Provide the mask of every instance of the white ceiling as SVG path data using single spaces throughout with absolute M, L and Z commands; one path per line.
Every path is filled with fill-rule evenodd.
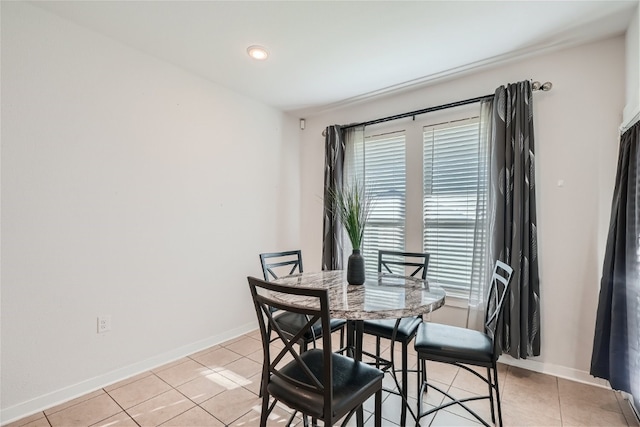
M 355 100 L 425 84 L 474 68 L 624 33 L 639 0 L 615 1 L 575 1 L 256 1 L 46 1 L 33 4 L 233 90 L 283 110 L 303 116 Z M 271 54 L 267 61 L 258 62 L 248 57 L 245 49 L 254 43 L 266 46 Z

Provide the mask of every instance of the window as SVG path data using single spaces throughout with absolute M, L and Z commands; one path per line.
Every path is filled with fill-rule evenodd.
M 471 280 L 478 280 L 478 274 L 472 275 L 474 248 L 484 247 L 484 235 L 476 232 L 476 217 L 484 218 L 486 195 L 485 149 L 480 140 L 479 104 L 474 104 L 451 110 L 430 113 L 420 121 L 407 120 L 403 123 L 376 125 L 361 131 L 357 138 L 348 141 L 345 159 L 345 178 L 347 182 L 357 179 L 374 199 L 373 209 L 366 228 L 362 248 L 367 275 L 377 272 L 377 255 L 379 250 L 386 250 L 431 253 L 426 277 L 442 285 L 451 296 L 468 297 Z M 397 274 L 405 274 L 399 266 Z M 345 260 L 351 252 L 345 252 Z
M 431 254 L 428 271 L 428 278 L 435 280 L 453 294 L 466 295 L 470 285 L 479 183 L 480 161 L 479 118 L 473 118 L 446 124 L 424 127 L 423 136 L 423 249 Z M 480 179 L 482 189 L 486 190 L 485 180 Z
M 377 270 L 378 249 L 404 251 L 405 243 L 406 153 L 404 131 L 390 134 L 371 136 L 355 142 L 353 147 L 348 148 L 346 173 L 349 180 L 355 179 L 364 184 L 367 195 L 373 199 L 372 208 L 365 232 L 361 252 L 365 260 L 366 275 L 376 274 Z

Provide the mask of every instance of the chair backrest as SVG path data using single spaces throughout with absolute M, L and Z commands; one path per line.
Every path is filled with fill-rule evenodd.
M 308 364 L 301 357 L 297 344 L 316 322 L 320 321 L 323 329 L 329 331 L 329 306 L 327 290 L 292 286 L 286 286 L 265 281 L 252 277 L 247 277 L 259 324 L 263 347 L 264 362 L 268 368 L 263 371 L 262 387 L 266 387 L 272 375 L 292 385 L 322 396 L 324 400 L 324 408 L 330 408 L 333 396 L 332 377 L 331 334 L 322 334 L 322 350 L 317 349 L 309 350 L 324 360 L 314 359 L 320 363 Z M 306 318 L 306 322 L 301 322 L 298 331 L 283 331 L 275 320 L 272 306 L 283 312 L 297 313 L 299 318 Z M 270 346 L 270 331 L 274 331 L 284 347 Z M 292 360 L 288 356 L 292 357 L 297 369 L 289 370 L 290 376 L 280 370 Z
M 268 281 L 277 279 L 281 276 L 289 275 L 303 272 L 301 250 L 294 250 L 290 251 L 267 253 L 260 254 L 260 259 L 264 276 L 264 280 Z
M 499 357 L 498 346 L 498 341 L 496 338 L 496 331 L 501 322 L 503 307 L 507 294 L 512 276 L 513 270 L 510 266 L 498 260 L 494 267 L 488 292 L 487 301 L 487 305 L 485 317 L 485 333 L 493 340 L 494 357 Z
M 424 280 L 426 277 L 430 254 L 426 253 L 398 252 L 395 251 L 379 250 L 378 255 L 378 272 L 390 273 L 394 273 L 393 266 L 402 266 L 403 270 L 401 274 L 405 275 L 405 268 L 410 266 L 412 271 L 409 276 L 415 276 L 420 273 L 420 277 Z

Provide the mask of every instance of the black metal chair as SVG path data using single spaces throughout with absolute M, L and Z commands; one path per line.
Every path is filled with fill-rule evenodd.
M 265 282 L 277 279 L 282 272 L 286 275 L 290 275 L 303 272 L 302 257 L 300 249 L 289 251 L 259 254 Z M 282 329 L 286 331 L 291 330 L 298 330 L 300 325 L 307 322 L 304 317 L 290 313 L 284 313 L 276 317 L 277 321 Z M 316 339 L 322 336 L 322 328 L 319 322 L 314 327 L 301 337 L 300 341 L 301 351 L 306 351 L 308 345 L 314 343 Z M 330 324 L 330 332 L 335 332 L 340 331 L 340 342 L 341 348 L 344 344 L 344 331 L 347 320 L 341 319 L 331 319 Z
M 342 425 L 346 425 L 352 415 L 366 400 L 375 394 L 375 426 L 381 427 L 382 383 L 384 373 L 367 364 L 333 352 L 331 348 L 331 337 L 328 333 L 322 336 L 322 349 L 315 348 L 305 351 L 296 351 L 296 344 L 313 329 L 317 322 L 327 331 L 330 326 L 328 290 L 286 286 L 248 277 L 249 285 L 260 327 L 266 369 L 262 375 L 262 408 L 260 425 L 265 427 L 269 415 L 278 401 L 314 420 L 319 419 L 328 427 L 345 417 Z M 291 313 L 308 320 L 296 331 L 284 331 L 273 312 L 274 307 L 284 313 Z M 270 344 L 270 330 L 276 333 L 277 337 L 283 345 L 283 349 L 275 350 Z
M 277 279 L 283 275 L 290 275 L 303 272 L 302 256 L 300 250 L 282 251 L 284 252 L 263 253 L 259 255 L 265 282 Z M 276 316 L 276 321 L 282 330 L 291 334 L 295 331 L 299 330 L 300 326 L 306 323 L 307 319 L 305 316 L 290 312 L 288 313 L 282 313 Z M 300 350 L 303 352 L 307 350 L 309 344 L 315 345 L 316 340 L 322 336 L 322 326 L 319 321 L 299 339 Z M 340 346 L 344 347 L 344 337 L 346 322 L 344 319 L 331 319 L 329 326 L 332 333 L 340 330 Z M 269 336 L 271 336 L 270 324 L 268 325 Z
M 406 424 L 407 397 L 408 365 L 408 348 L 409 344 L 415 336 L 419 326 L 422 322 L 422 317 L 417 316 L 402 319 L 364 320 L 364 333 L 376 337 L 376 354 L 362 352 L 368 356 L 374 358 L 377 367 L 383 366 L 385 370 L 393 369 L 393 377 L 403 396 L 403 401 L 401 419 L 401 426 Z M 430 254 L 426 253 L 401 252 L 380 250 L 378 254 L 378 272 L 385 274 L 397 274 L 406 275 L 407 267 L 411 277 L 418 275 L 424 280 L 426 276 Z M 402 344 L 402 388 L 397 382 L 395 374 L 394 347 L 395 342 Z M 391 360 L 387 360 L 381 357 L 380 352 L 381 338 L 391 340 Z
M 502 426 L 502 418 L 496 361 L 500 354 L 499 342 L 496 338 L 496 332 L 501 324 L 503 304 L 508 291 L 513 269 L 502 261 L 496 261 L 491 279 L 487 300 L 484 332 L 463 328 L 434 323 L 423 323 L 419 327 L 414 344 L 419 360 L 418 366 L 428 360 L 456 365 L 470 372 L 487 383 L 489 395 L 483 396 L 477 396 L 461 399 L 457 399 L 427 381 L 426 370 L 422 372 L 418 403 L 418 423 L 420 418 L 439 410 L 457 404 L 464 408 L 484 425 L 490 425 L 464 403 L 464 402 L 489 398 L 491 406 L 491 419 L 495 425 L 495 416 L 493 392 L 496 396 L 499 425 Z M 428 387 L 435 389 L 451 400 L 421 414 L 421 396 Z M 484 377 L 469 367 L 469 365 L 487 368 L 487 378 Z
M 282 275 L 290 275 L 303 272 L 302 257 L 300 250 L 292 250 L 290 251 L 268 253 L 263 253 L 259 255 L 265 282 L 277 279 Z

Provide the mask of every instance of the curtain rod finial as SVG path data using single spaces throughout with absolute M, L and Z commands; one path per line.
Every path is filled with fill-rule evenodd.
M 540 90 L 544 91 L 548 91 L 551 90 L 552 86 L 553 86 L 551 82 L 546 82 L 542 84 L 538 81 L 533 81 L 532 84 L 532 90 L 535 91 Z

